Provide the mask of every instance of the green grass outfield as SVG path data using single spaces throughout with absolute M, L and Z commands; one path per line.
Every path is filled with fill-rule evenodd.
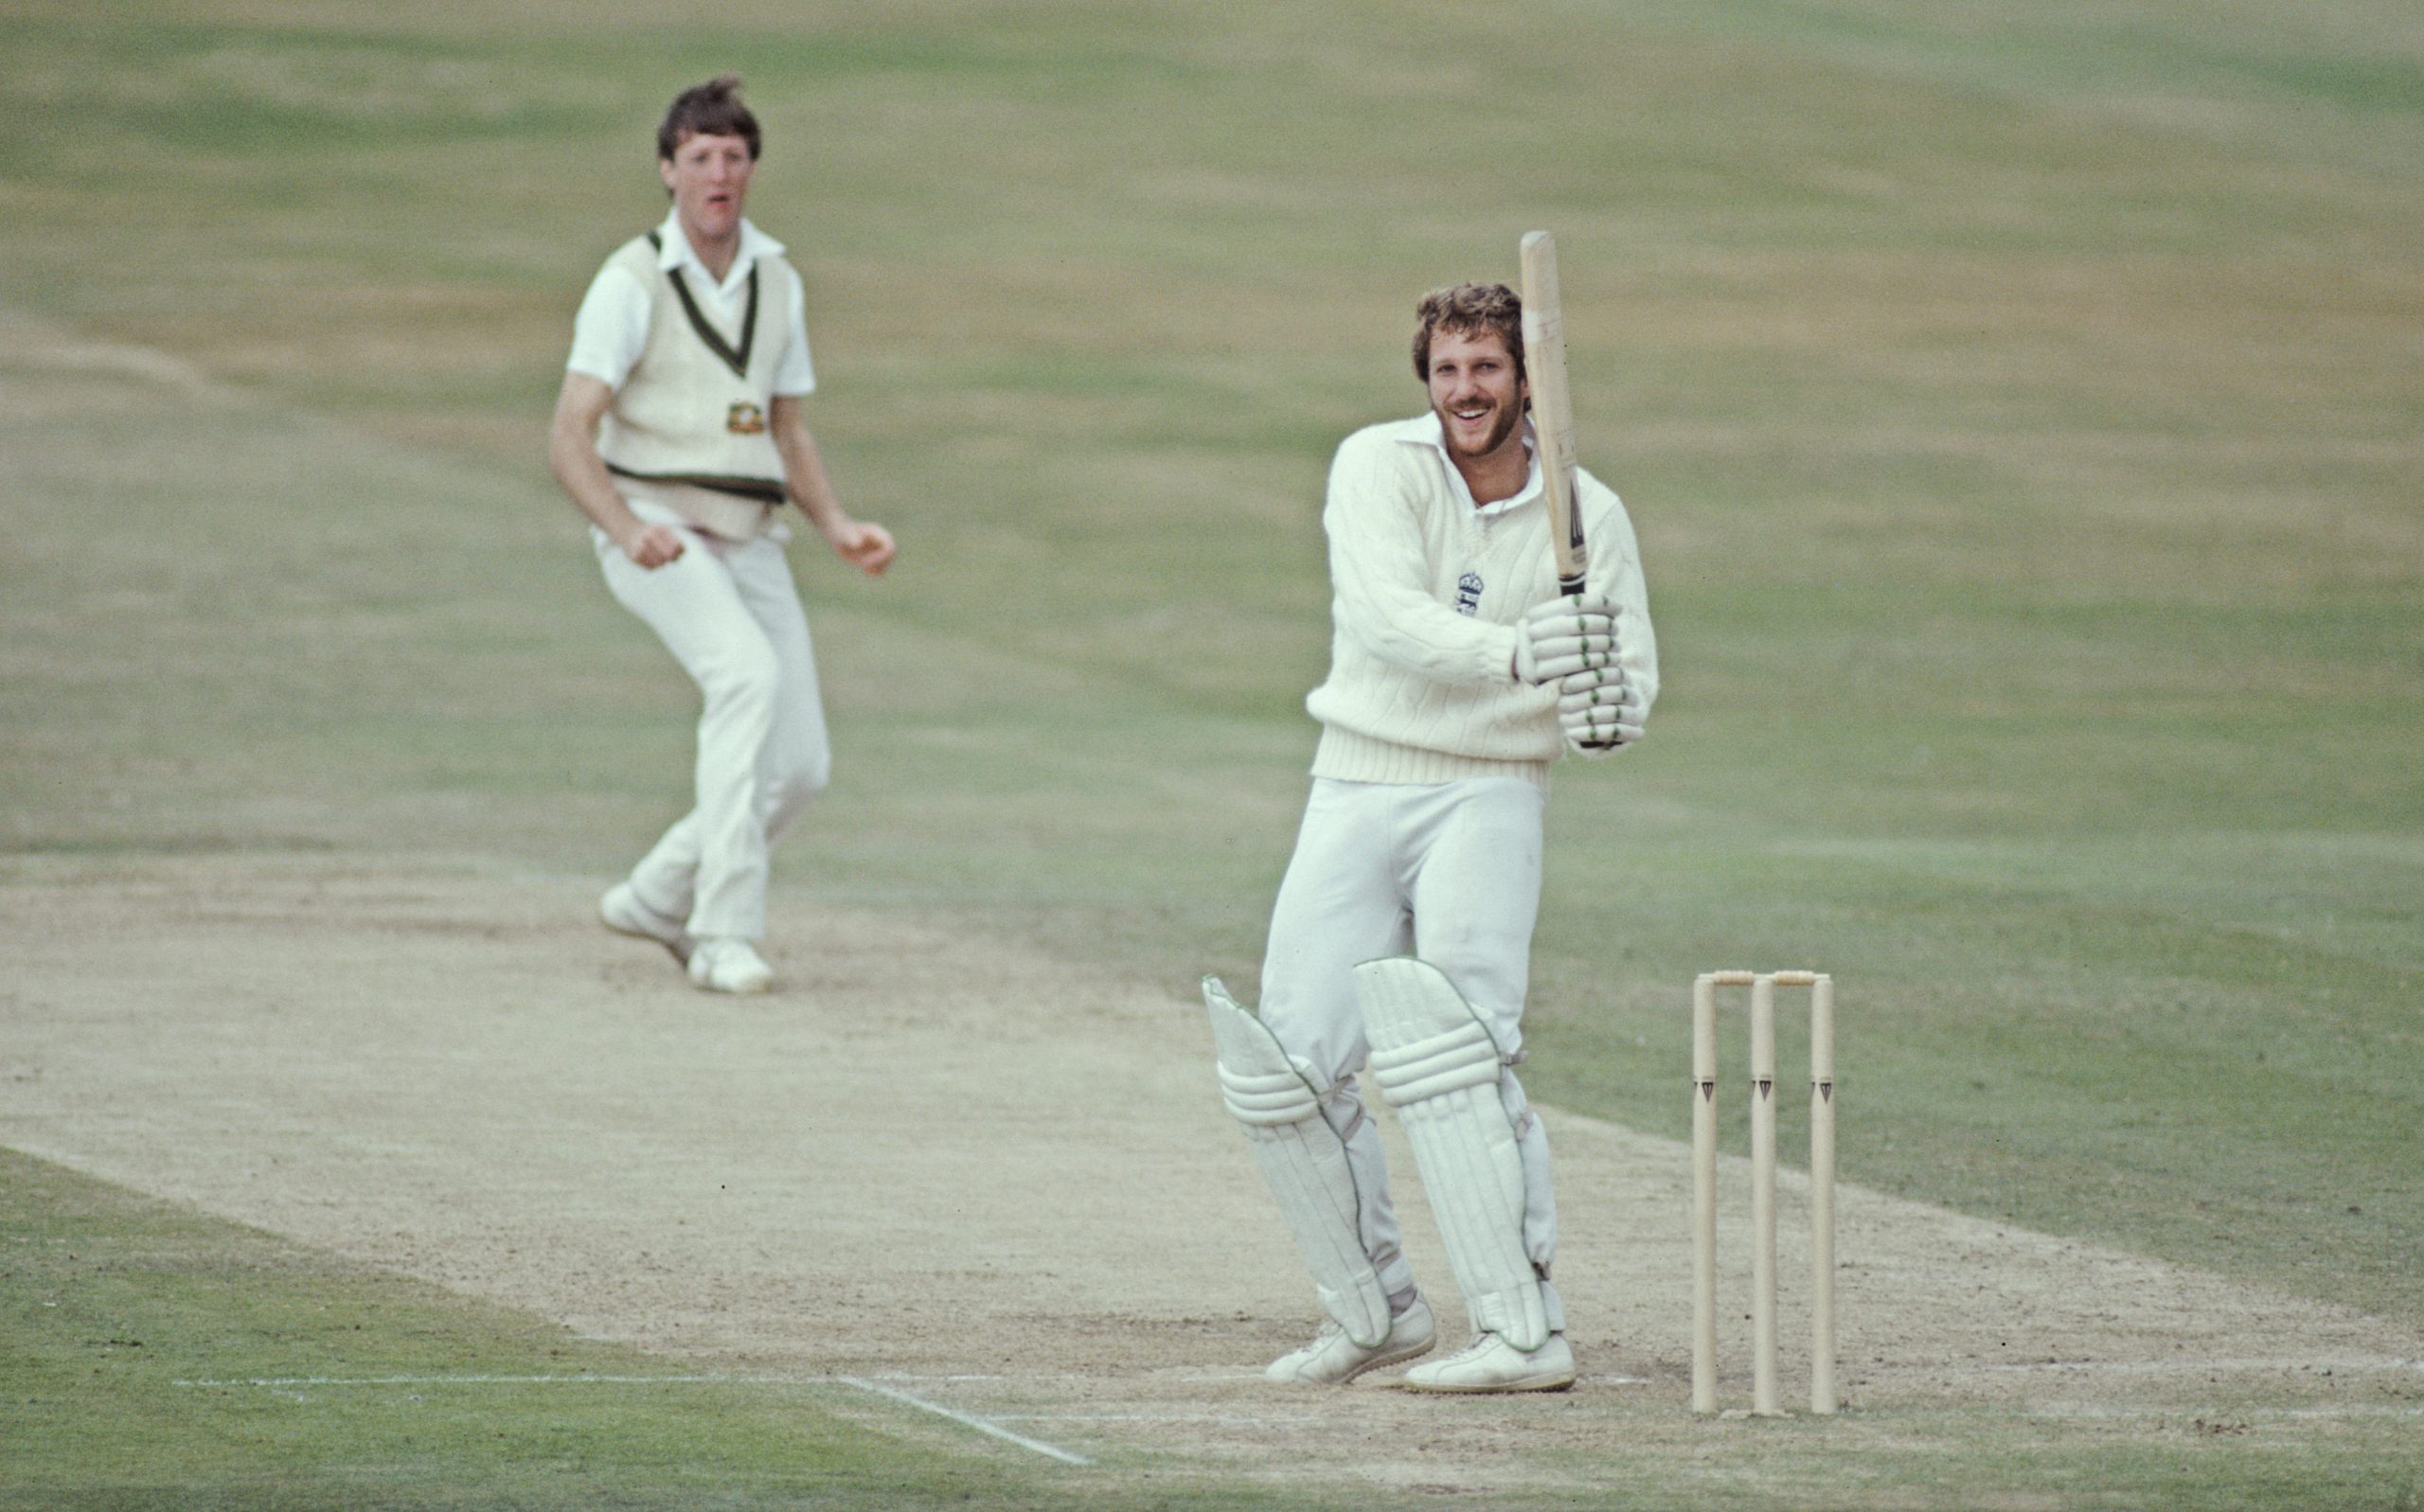
M 1337 438 L 1420 402 L 1402 352 L 1413 297 L 1455 276 L 1510 277 L 1524 229 L 1559 232 L 1585 462 L 1626 494 L 1640 528 L 1668 680 L 1649 741 L 1617 764 L 1560 774 L 1527 1078 L 1545 1101 L 1681 1136 L 1684 983 L 1712 965 L 1817 964 L 1843 983 L 1845 1179 L 2383 1313 L 2422 1320 L 2424 973 L 2424 34 L 2400 4 L 1920 6 L 1886 0 L 1614 5 L 779 7 L 668 30 L 659 11 L 569 5 L 449 21 L 337 0 L 97 8 L 34 2 L 0 17 L 0 858 L 271 849 L 483 855 L 609 877 L 660 821 L 686 750 L 686 692 L 601 589 L 540 454 L 574 302 L 603 254 L 660 213 L 649 133 L 675 87 L 736 66 L 771 133 L 752 208 L 803 266 L 822 387 L 811 417 L 850 505 L 904 541 L 894 578 L 869 587 L 799 549 L 839 735 L 838 788 L 777 868 L 781 887 L 934 915 L 1188 984 L 1204 969 L 1250 983 L 1313 738 L 1299 703 L 1327 649 L 1317 492 Z M 737 1387 L 586 1411 L 569 1475 L 486 1473 L 540 1453 L 559 1401 L 485 1403 L 512 1450 L 331 1410 L 302 1434 L 247 1431 L 248 1398 L 169 1394 L 41 1297 L 74 1272 L 11 1253 L 0 1280 L 0 1506 L 879 1504 L 871 1486 L 1001 1506 L 1139 1495 L 1041 1478 L 806 1390 Z M 2292 1454 L 2204 1445 L 2184 1468 L 2045 1425 L 1948 1424 L 1938 1452 L 1811 1461 L 1794 1504 L 1962 1505 L 1960 1487 L 2068 1485 L 2082 1505 L 2394 1505 L 2424 1485 L 2411 1424 L 2268 1429 Z M 147 1338 L 221 1339 L 227 1377 L 276 1371 L 295 1309 L 391 1283 L 251 1254 L 255 1241 L 10 1161 L 0 1171 L 12 1241 L 72 1232 Z M 400 1375 L 461 1338 L 460 1371 L 651 1368 L 419 1292 L 414 1323 L 345 1343 L 344 1368 Z M 691 1485 L 668 1441 L 729 1434 L 730 1479 Z M 164 353 L 216 385 L 198 391 L 122 353 Z M 780 1466 L 829 1466 L 811 1494 Z

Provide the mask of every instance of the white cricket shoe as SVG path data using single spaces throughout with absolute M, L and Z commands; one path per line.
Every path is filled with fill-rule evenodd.
M 735 936 L 702 936 L 696 942 L 687 961 L 687 972 L 694 984 L 706 990 L 736 994 L 757 994 L 769 990 L 775 975 L 748 940 Z
M 1369 1348 L 1354 1343 L 1336 1321 L 1325 1321 L 1312 1342 L 1275 1360 L 1265 1370 L 1266 1379 L 1275 1382 L 1344 1385 L 1368 1371 L 1412 1360 L 1434 1348 L 1436 1327 L 1427 1302 L 1418 1296 L 1404 1312 L 1392 1317 L 1390 1333 L 1379 1345 Z
M 682 921 L 660 913 L 640 899 L 628 881 L 612 887 L 602 896 L 598 907 L 599 917 L 606 927 L 617 933 L 660 943 L 671 952 L 678 963 L 687 965 L 694 945 Z
M 1485 1332 L 1464 1349 L 1444 1359 L 1413 1368 L 1402 1382 L 1410 1390 L 1445 1393 L 1500 1393 L 1564 1390 L 1577 1379 L 1574 1356 L 1562 1333 L 1552 1333 L 1540 1349 L 1527 1352 L 1518 1348 L 1494 1332 Z

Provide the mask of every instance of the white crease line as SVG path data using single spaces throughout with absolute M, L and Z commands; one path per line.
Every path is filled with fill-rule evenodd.
M 619 1376 L 584 1374 L 519 1376 L 500 1375 L 396 1376 L 350 1378 L 311 1377 L 175 1379 L 172 1384 L 179 1387 L 208 1388 L 245 1386 L 275 1389 L 400 1385 L 590 1384 L 724 1383 L 744 1384 L 818 1384 L 831 1378 L 758 1378 L 722 1375 L 634 1375 Z
M 1026 1385 L 1054 1380 L 1098 1383 L 1102 1379 L 1099 1373 L 1070 1372 L 1035 1374 L 1013 1377 L 1000 1373 L 938 1375 L 895 1372 L 875 1374 L 869 1379 L 954 1383 L 982 1383 L 1016 1380 Z M 1267 1378 L 1261 1368 L 1207 1368 L 1197 1370 L 1169 1370 L 1159 1373 L 1159 1379 L 1176 1381 L 1182 1385 L 1267 1382 Z M 1616 1374 L 1581 1376 L 1579 1385 L 1628 1385 L 1651 1383 L 1651 1378 Z M 1388 1389 L 1374 1377 L 1365 1389 L 1377 1391 Z M 1155 1384 L 1155 1377 L 1147 1377 L 1143 1385 Z
M 1012 1375 L 1002 1373 L 939 1373 L 894 1372 L 870 1372 L 868 1379 L 882 1380 L 946 1382 L 950 1383 L 1016 1381 L 1028 1384 L 1043 1381 L 1063 1381 L 1097 1383 L 1103 1379 L 1099 1372 L 1040 1372 Z M 1201 1380 L 1265 1380 L 1260 1366 L 1194 1370 L 1172 1369 L 1154 1373 L 1144 1378 L 1147 1381 L 1166 1378 L 1190 1382 Z
M 905 1392 L 856 1377 L 833 1378 L 842 1382 L 936 1414 L 985 1433 L 998 1437 L 1030 1450 L 1077 1466 L 1090 1466 L 1093 1462 L 1085 1457 L 1003 1428 L 996 1423 L 929 1401 Z
M 1107 1413 L 1050 1412 L 994 1414 L 993 1422 L 1132 1423 L 1203 1422 L 1234 1426 L 1263 1426 L 1277 1423 L 1293 1423 L 1300 1419 L 1284 1416 L 1241 1414 L 1175 1409 L 1162 1412 Z M 1615 1375 L 1587 1378 L 1579 1384 L 1615 1386 L 1650 1383 L 1647 1378 Z M 1389 1387 L 1378 1385 L 1364 1389 L 1375 1396 L 1389 1392 Z
M 1070 1414 L 1045 1413 L 997 1414 L 991 1422 L 1114 1423 L 1167 1423 L 1190 1422 L 1258 1427 L 1281 1423 L 1301 1422 L 1301 1418 L 1179 1412 L 1167 1413 Z
M 391 1386 L 729 1384 L 845 1385 L 931 1413 L 1036 1452 L 1076 1466 L 1092 1466 L 1089 1458 L 1001 1427 L 996 1423 L 937 1404 L 911 1394 L 858 1377 L 771 1377 L 719 1374 L 609 1376 L 611 1375 L 472 1375 L 357 1377 L 301 1377 L 175 1379 L 172 1385 L 189 1388 L 250 1387 L 288 1391 L 305 1388 Z

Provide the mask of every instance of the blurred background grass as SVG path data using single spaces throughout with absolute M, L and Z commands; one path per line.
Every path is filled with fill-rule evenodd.
M 676 88 L 737 68 L 770 137 L 752 208 L 803 268 L 822 387 L 811 416 L 851 507 L 900 533 L 902 563 L 875 586 L 798 547 L 839 735 L 838 787 L 778 863 L 785 888 L 941 916 L 1166 978 L 1175 999 L 1206 969 L 1249 988 L 1315 734 L 1300 709 L 1328 645 L 1318 489 L 1341 435 L 1420 405 L 1403 350 L 1413 299 L 1440 281 L 1510 277 L 1524 229 L 1559 232 L 1585 462 L 1626 494 L 1641 531 L 1668 681 L 1649 742 L 1616 764 L 1560 774 L 1532 1009 L 1535 1091 L 1559 1105 L 1681 1134 L 1684 984 L 1709 966 L 1816 964 L 1844 984 L 1846 1178 L 2413 1318 L 2424 1315 L 2416 992 L 2424 961 L 2424 24 L 2403 4 L 1927 6 L 1885 1 L 1454 5 L 743 5 L 671 31 L 640 7 L 543 5 L 494 14 L 264 0 L 110 9 L 25 3 L 0 17 L 0 844 L 22 857 L 276 847 L 451 854 L 612 878 L 680 804 L 690 695 L 646 632 L 608 601 L 541 451 L 574 304 L 603 255 L 661 214 L 651 129 Z

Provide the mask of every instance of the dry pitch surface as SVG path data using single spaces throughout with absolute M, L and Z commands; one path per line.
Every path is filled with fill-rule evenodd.
M 600 931 L 586 881 L 336 861 L 210 858 L 135 865 L 21 863 L 0 886 L 9 935 L 6 1143 L 80 1169 L 713 1371 L 793 1379 L 859 1377 L 1074 1455 L 1135 1463 L 1171 1454 L 1216 1471 L 1454 1488 L 1542 1486 L 1606 1445 L 1694 1447 L 1686 1413 L 1686 1154 L 1681 1146 L 1549 1109 L 1565 1234 L 1560 1270 L 1585 1376 L 1570 1395 L 1488 1401 L 1421 1398 L 1374 1379 L 1336 1394 L 1270 1389 L 1256 1369 L 1311 1325 L 1310 1294 L 1211 1083 L 1208 1038 L 1183 962 L 1164 981 L 1125 980 L 932 920 L 824 913 L 776 899 L 775 996 L 735 1002 L 692 991 L 659 951 Z M 2401 1412 L 2424 1362 L 2424 1339 L 2374 1319 L 1862 1190 L 1858 1106 L 1846 1108 L 1841 1228 L 1845 1432 L 1886 1431 L 1897 1413 L 1973 1410 L 2105 1419 L 2116 1433 L 2183 1426 L 2202 1403 L 2260 1401 L 2280 1414 Z M 1393 1146 L 1417 1269 L 1454 1314 L 1453 1286 L 1400 1144 Z M 1787 1338 L 1803 1323 L 1800 1191 L 1784 1200 Z M 1746 1329 L 1727 1343 L 1730 1394 L 1747 1395 Z M 1727 1283 L 1739 1302 L 1747 1263 L 1738 1246 Z

